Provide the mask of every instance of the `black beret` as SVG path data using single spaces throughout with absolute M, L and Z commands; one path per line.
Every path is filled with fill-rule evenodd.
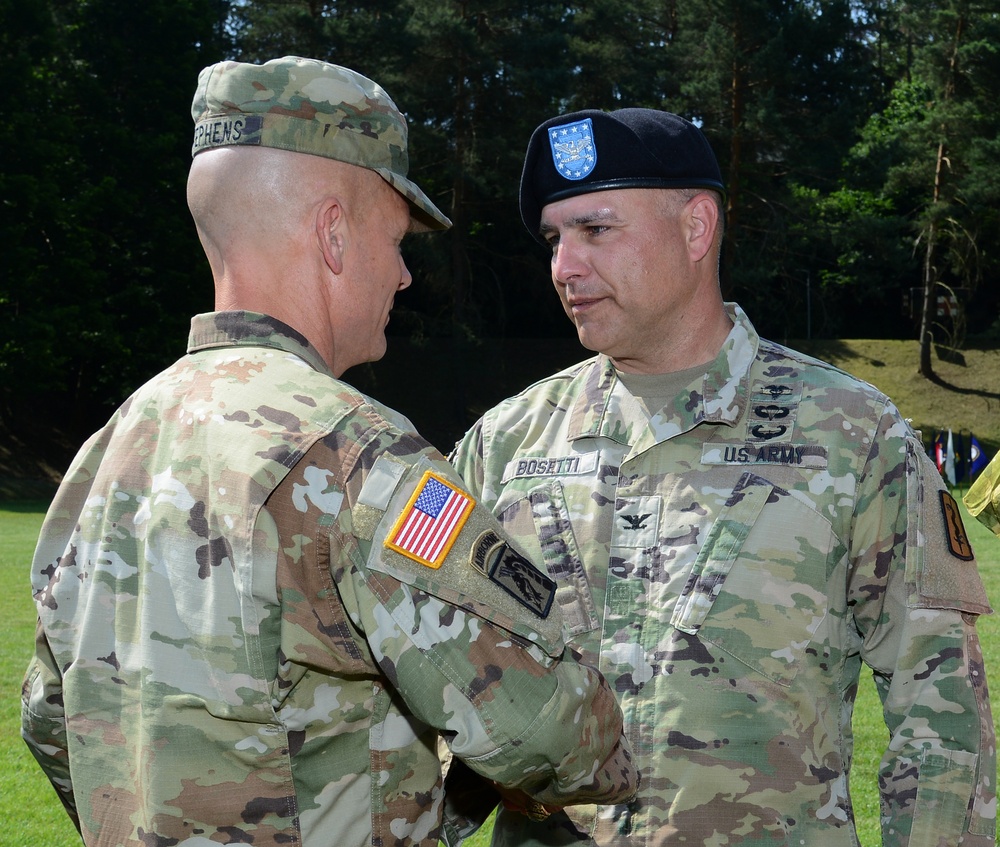
M 726 195 L 718 162 L 705 136 L 697 126 L 675 114 L 646 108 L 627 108 L 611 112 L 583 110 L 551 118 L 537 127 L 529 140 L 520 185 L 520 209 L 522 220 L 532 236 L 544 244 L 538 230 L 542 208 L 549 203 L 584 193 L 627 188 L 707 188 Z

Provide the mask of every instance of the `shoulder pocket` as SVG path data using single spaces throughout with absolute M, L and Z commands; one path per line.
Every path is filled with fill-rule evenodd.
M 536 645 L 550 656 L 558 656 L 563 650 L 561 615 L 551 595 L 555 591 L 552 581 L 517 550 L 506 543 L 506 537 L 494 517 L 462 491 L 471 504 L 461 523 L 450 530 L 446 552 L 431 561 L 414 553 L 412 544 L 400 543 L 400 527 L 417 502 L 413 498 L 425 479 L 431 463 L 419 462 L 405 477 L 375 533 L 366 565 L 370 571 L 389 575 L 397 581 L 472 613 L 509 632 L 525 642 Z M 458 484 L 437 475 L 449 487 L 459 491 Z M 382 596 L 389 609 L 395 608 L 391 596 Z
M 595 630 L 599 626 L 591 591 L 573 528 L 563 486 L 558 480 L 535 486 L 523 497 L 504 508 L 498 517 L 502 526 L 517 540 L 525 539 L 525 547 L 534 556 L 541 556 L 538 564 L 543 565 L 549 576 L 556 581 L 555 602 L 562 614 L 565 634 L 570 638 Z M 527 544 L 530 539 L 537 540 L 538 548 L 537 553 Z
M 974 555 L 965 530 L 957 502 L 946 489 L 937 490 L 924 484 L 936 478 L 937 474 L 929 458 L 910 439 L 907 443 L 907 516 L 906 581 L 915 587 L 910 596 L 910 605 L 919 608 L 949 609 L 975 614 L 989 614 L 992 610 L 979 574 Z
M 337 584 L 344 576 L 337 572 L 339 556 L 332 549 L 330 534 L 333 530 L 332 525 L 324 525 L 322 517 L 315 538 L 315 554 L 295 559 L 285 555 L 278 556 L 277 582 L 281 588 L 282 624 L 282 652 L 288 660 L 300 664 L 321 667 L 324 672 L 336 674 L 363 674 L 371 670 L 373 663 L 365 650 L 359 647 Z M 325 645 L 325 649 L 316 649 L 317 644 Z M 272 504 L 272 511 L 276 511 L 276 504 Z

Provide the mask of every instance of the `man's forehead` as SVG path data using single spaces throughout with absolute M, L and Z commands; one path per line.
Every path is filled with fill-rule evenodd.
M 419 222 L 415 221 L 411 214 L 411 206 L 405 197 L 380 175 L 372 174 L 379 177 L 362 184 L 359 194 L 359 199 L 365 206 L 379 208 L 381 216 L 388 226 L 402 234 L 422 231 Z
M 540 228 L 544 230 L 559 227 L 565 228 L 591 224 L 595 222 L 622 221 L 628 216 L 628 209 L 640 199 L 631 195 L 638 193 L 632 190 L 617 190 L 586 193 L 555 201 L 544 206 L 541 213 Z

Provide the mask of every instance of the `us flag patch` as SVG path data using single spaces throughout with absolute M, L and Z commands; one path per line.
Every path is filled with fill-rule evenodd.
M 385 546 L 428 567 L 439 568 L 456 539 L 475 503 L 473 499 L 447 481 L 431 471 L 426 471 L 411 498 L 385 541 Z

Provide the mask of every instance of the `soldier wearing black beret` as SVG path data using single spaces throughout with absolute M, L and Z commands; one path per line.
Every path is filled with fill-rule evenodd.
M 559 845 L 795 845 L 853 847 L 858 843 L 849 789 L 853 748 L 851 714 L 863 664 L 875 676 L 888 732 L 880 773 L 882 844 L 890 847 L 994 845 L 996 772 L 994 731 L 976 625 L 977 616 L 991 612 L 956 505 L 915 434 L 886 396 L 840 370 L 760 337 L 739 305 L 722 301 L 718 273 L 726 197 L 723 176 L 707 138 L 694 123 L 668 112 L 632 108 L 609 112 L 587 110 L 553 117 L 537 127 L 528 144 L 520 187 L 520 213 L 530 235 L 549 248 L 553 286 L 591 358 L 540 381 L 485 413 L 451 456 L 470 488 L 554 580 L 568 642 L 609 678 L 621 704 L 641 777 L 638 798 L 619 805 L 570 807 L 539 822 L 520 814 L 509 797 L 496 818 L 493 845 L 528 847 Z

